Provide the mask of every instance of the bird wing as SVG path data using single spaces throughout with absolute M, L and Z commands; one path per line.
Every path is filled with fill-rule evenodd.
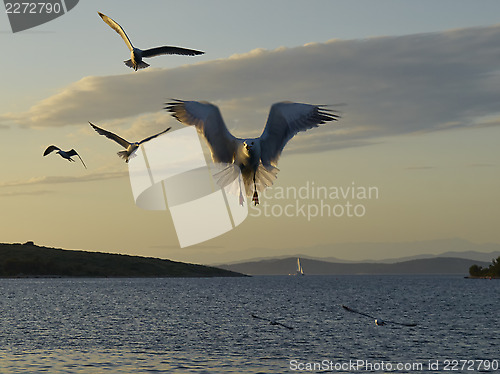
M 341 117 L 332 110 L 327 109 L 323 106 L 289 102 L 280 102 L 272 105 L 265 128 L 260 138 L 261 146 L 261 161 L 266 166 L 276 164 L 283 149 L 288 141 L 298 132 L 307 130 L 311 128 L 316 127 L 329 121 L 336 121 Z
M 83 160 L 77 152 L 73 149 L 71 149 L 71 150 L 67 152 L 68 156 L 78 156 L 85 168 L 87 169 L 87 168 L 84 162 L 83 161 Z
M 253 318 L 255 318 L 266 321 L 270 322 L 273 325 L 278 325 L 286 328 L 291 330 L 293 327 L 288 326 L 277 321 L 262 317 L 258 316 L 254 314 L 251 314 Z
M 207 102 L 187 101 L 172 99 L 175 101 L 165 104 L 167 105 L 164 109 L 172 113 L 172 116 L 185 125 L 195 126 L 198 132 L 204 136 L 208 144 L 212 154 L 213 162 L 232 163 L 240 141 L 239 139 L 234 137 L 228 130 L 223 120 L 218 107 Z
M 266 318 L 260 317 L 254 314 L 252 314 L 252 317 L 255 318 L 263 320 L 270 322 L 272 322 L 271 320 Z
M 403 326 L 414 327 L 418 325 L 414 323 L 401 323 L 392 321 L 384 320 L 382 320 L 386 323 L 390 323 Z
M 99 12 L 98 13 L 99 15 L 105 23 L 106 23 L 122 37 L 130 51 L 132 51 L 134 47 L 133 46 L 130 40 L 125 32 L 121 26 L 116 22 L 112 19 L 105 15 Z
M 53 151 L 55 150 L 59 150 L 60 152 L 60 148 L 59 148 L 54 145 L 49 145 L 51 146 L 47 147 L 43 154 L 43 156 L 45 156 L 49 154 Z
M 113 140 L 125 148 L 129 148 L 130 142 L 113 133 L 98 127 L 90 122 L 89 123 L 94 129 L 98 134 L 106 136 L 108 138 Z
M 191 56 L 203 54 L 205 53 L 202 51 L 195 50 L 178 47 L 172 46 L 161 46 L 163 47 L 158 47 L 145 50 L 142 51 L 142 57 L 152 57 L 160 55 L 170 54 L 183 55 L 187 55 Z
M 361 312 L 355 310 L 344 305 L 341 306 L 346 310 L 350 312 L 356 313 L 364 316 L 369 317 L 373 319 L 377 319 L 376 318 L 368 314 Z
M 279 322 L 274 322 L 274 324 L 284 327 L 291 330 L 294 328 L 290 326 L 288 326 Z
M 372 319 L 376 319 L 376 318 L 368 314 L 361 312 L 355 310 L 344 305 L 342 305 L 343 308 L 348 311 L 372 318 Z M 390 323 L 404 326 L 413 327 L 417 326 L 417 324 L 411 323 L 402 323 L 386 320 L 384 318 L 383 322 L 386 323 Z
M 150 140 L 155 138 L 165 133 L 171 129 L 171 127 L 170 127 L 165 130 L 161 132 L 151 136 L 144 139 L 139 142 L 139 145 Z

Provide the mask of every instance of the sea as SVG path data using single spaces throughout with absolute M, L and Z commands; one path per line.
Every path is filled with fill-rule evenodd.
M 500 280 L 466 279 L 462 276 L 396 275 L 307 276 L 259 276 L 239 278 L 102 278 L 94 279 L 56 278 L 0 279 L 0 373 L 286 373 L 500 373 Z M 400 323 L 416 323 L 415 328 L 389 322 L 379 327 L 374 322 L 375 318 Z M 363 314 L 348 312 L 343 305 Z

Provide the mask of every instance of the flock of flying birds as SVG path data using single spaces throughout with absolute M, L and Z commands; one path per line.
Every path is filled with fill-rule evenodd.
M 185 48 L 170 46 L 163 46 L 144 50 L 134 47 L 124 30 L 117 22 L 98 11 L 99 17 L 121 36 L 131 53 L 131 59 L 124 61 L 124 64 L 136 70 L 145 68 L 151 66 L 141 59 L 168 54 L 187 55 L 191 56 L 203 54 L 205 52 Z M 103 135 L 116 142 L 126 149 L 117 154 L 128 162 L 140 145 L 170 130 L 170 127 L 159 133 L 148 137 L 138 142 L 130 142 L 115 134 L 99 127 L 89 122 L 89 123 L 99 135 Z M 64 151 L 54 145 L 50 145 L 44 152 L 43 157 L 54 151 L 63 158 L 73 163 L 72 156 L 78 156 L 86 169 L 86 165 L 76 150 L 72 149 L 68 151 Z
M 324 106 L 290 102 L 280 102 L 272 105 L 264 130 L 260 137 L 246 139 L 234 137 L 228 130 L 217 107 L 207 102 L 186 101 L 174 99 L 163 108 L 168 111 L 179 121 L 185 125 L 195 126 L 197 130 L 204 138 L 210 150 L 214 162 L 226 164 L 224 169 L 220 172 L 219 181 L 232 180 L 240 171 L 244 182 L 247 196 L 251 196 L 255 206 L 259 203 L 258 193 L 273 184 L 276 175 L 279 170 L 276 166 L 282 151 L 289 140 L 298 132 L 307 130 L 320 125 L 340 119 L 340 115 L 335 111 Z M 171 46 L 165 46 L 142 50 L 134 46 L 121 26 L 116 22 L 102 13 L 98 12 L 103 21 L 120 35 L 131 52 L 131 58 L 123 62 L 136 71 L 150 66 L 142 60 L 159 55 L 172 54 L 193 56 L 204 54 L 202 51 Z M 140 145 L 167 132 L 170 128 L 137 142 L 130 142 L 111 132 L 103 129 L 89 122 L 96 132 L 114 141 L 126 149 L 117 153 L 128 162 Z M 70 157 L 78 156 L 86 168 L 85 164 L 75 149 L 64 151 L 52 144 L 45 151 L 43 155 L 47 155 L 54 151 L 67 161 L 75 161 Z
M 355 310 L 345 305 L 341 305 L 343 309 L 349 312 L 368 317 L 374 321 L 376 326 L 384 326 L 388 324 L 392 324 L 402 326 L 411 327 L 415 327 L 418 325 L 415 323 L 410 323 L 396 322 L 387 320 L 383 320 L 375 317 L 369 314 Z M 290 326 L 277 321 L 277 320 L 258 316 L 254 314 L 251 314 L 252 317 L 259 320 L 267 321 L 270 325 L 283 327 L 290 330 L 293 330 L 293 327 Z
M 189 101 L 175 99 L 163 108 L 168 111 L 180 122 L 186 125 L 195 126 L 198 132 L 205 138 L 214 162 L 227 165 L 220 176 L 222 180 L 234 180 L 235 173 L 241 172 L 247 194 L 251 196 L 255 206 L 259 203 L 258 192 L 272 185 L 278 171 L 276 164 L 287 142 L 300 131 L 304 131 L 329 122 L 337 121 L 340 117 L 337 112 L 324 106 L 290 102 L 280 102 L 272 105 L 264 130 L 260 137 L 244 139 L 234 137 L 228 130 L 217 106 L 207 102 Z M 142 59 L 168 54 L 172 54 L 193 56 L 204 54 L 202 51 L 171 46 L 164 46 L 144 50 L 134 47 L 124 30 L 117 22 L 103 14 L 98 12 L 103 21 L 121 36 L 131 53 L 131 58 L 123 63 L 136 71 L 151 66 Z M 145 138 L 137 142 L 131 142 L 90 122 L 90 126 L 98 133 L 116 142 L 125 149 L 117 153 L 127 163 L 141 145 L 169 131 L 170 127 L 158 133 Z M 49 145 L 42 155 L 46 156 L 54 151 L 67 161 L 74 162 L 71 156 L 78 156 L 86 169 L 87 167 L 75 149 L 64 151 L 54 145 Z M 252 314 L 253 318 L 269 322 L 272 325 L 283 327 L 292 330 L 292 327 L 273 320 Z M 417 325 L 375 319 L 375 324 L 381 326 L 390 323 L 411 327 Z M 350 308 L 342 304 L 344 310 L 374 319 L 371 315 Z
M 376 326 L 384 326 L 388 324 L 392 324 L 402 326 L 411 327 L 415 327 L 418 325 L 415 323 L 410 323 L 396 322 L 387 320 L 383 320 L 375 317 L 369 314 L 355 310 L 345 305 L 341 305 L 343 309 L 349 312 L 368 317 L 374 321 Z M 291 330 L 294 328 L 290 326 L 277 321 L 277 320 L 258 316 L 254 314 L 250 314 L 253 318 L 269 322 L 270 325 L 279 326 Z

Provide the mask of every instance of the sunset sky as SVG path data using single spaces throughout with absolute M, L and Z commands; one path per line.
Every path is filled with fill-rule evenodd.
M 180 261 L 216 263 L 276 255 L 310 254 L 357 260 L 411 255 L 407 249 L 419 243 L 421 253 L 482 248 L 484 244 L 500 247 L 499 213 L 500 169 L 500 2 L 496 1 L 419 1 L 230 1 L 152 1 L 144 2 L 83 0 L 69 13 L 37 28 L 13 34 L 4 11 L 0 17 L 0 42 L 2 46 L 0 100 L 1 175 L 0 180 L 0 243 L 35 241 L 39 245 L 167 258 Z M 238 227 L 224 235 L 192 247 L 180 248 L 169 211 L 144 211 L 135 205 L 125 163 L 115 155 L 120 146 L 94 132 L 87 121 L 116 132 L 129 140 L 138 140 L 172 126 L 174 130 L 184 127 L 162 108 L 170 98 L 209 101 L 219 106 L 229 130 L 237 137 L 258 137 L 263 130 L 271 104 L 285 100 L 328 105 L 341 112 L 342 120 L 297 135 L 285 148 L 278 165 L 280 171 L 273 187 L 262 196 L 260 206 L 250 209 L 248 218 Z M 121 24 L 134 44 L 140 48 L 173 45 L 206 51 L 201 57 L 161 56 L 146 60 L 152 67 L 136 72 L 122 64 L 131 55 L 120 37 L 97 15 L 98 10 Z M 286 199 L 283 190 L 310 191 L 319 187 L 330 193 L 375 188 L 378 195 L 329 198 L 322 204 L 362 206 L 360 216 L 304 216 L 301 209 L 313 209 L 322 203 L 316 196 Z M 87 171 L 79 162 L 69 163 L 57 155 L 41 156 L 51 143 L 65 150 L 75 148 L 88 166 Z M 397 252 L 379 251 L 388 242 Z M 281 214 L 288 205 L 288 215 Z

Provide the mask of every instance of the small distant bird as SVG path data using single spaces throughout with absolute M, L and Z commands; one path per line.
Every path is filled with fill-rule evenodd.
M 113 140 L 119 144 L 127 150 L 117 152 L 118 156 L 124 159 L 128 163 L 130 158 L 134 157 L 135 152 L 139 147 L 140 145 L 161 135 L 165 133 L 171 129 L 171 126 L 165 130 L 161 132 L 146 138 L 138 142 L 130 142 L 113 133 L 103 129 L 95 125 L 89 121 L 89 123 L 94 129 L 98 134 L 106 136 L 108 138 Z
M 146 68 L 150 65 L 141 60 L 144 58 L 154 57 L 156 56 L 170 54 L 183 55 L 187 55 L 191 56 L 204 54 L 204 52 L 196 50 L 172 46 L 165 46 L 142 50 L 133 46 L 126 33 L 120 25 L 112 19 L 102 13 L 98 12 L 99 15 L 105 23 L 106 23 L 121 36 L 124 41 L 131 52 L 131 59 L 124 61 L 126 65 L 132 68 L 136 71 L 139 69 Z
M 374 319 L 376 325 L 379 326 L 383 326 L 389 323 L 405 326 L 412 327 L 414 327 L 418 325 L 414 323 L 401 323 L 390 321 L 378 319 L 368 314 L 354 310 L 354 309 L 347 307 L 349 306 L 342 305 L 342 307 L 346 310 L 350 312 L 356 313 L 370 318 Z
M 174 99 L 163 108 L 172 113 L 173 117 L 186 125 L 196 126 L 198 132 L 203 135 L 211 151 L 213 161 L 217 163 L 225 163 L 230 165 L 219 174 L 221 180 L 236 180 L 236 173 L 241 171 L 247 195 L 251 196 L 255 205 L 259 204 L 258 192 L 272 185 L 279 170 L 276 166 L 279 158 L 287 142 L 297 133 L 313 128 L 330 121 L 337 121 L 340 117 L 335 111 L 327 109 L 323 106 L 291 102 L 281 102 L 272 104 L 265 128 L 260 137 L 244 139 L 234 137 L 228 130 L 217 106 L 207 102 L 187 101 Z
M 56 154 L 59 154 L 62 158 L 66 159 L 71 162 L 76 162 L 70 157 L 73 156 L 78 156 L 80 159 L 84 167 L 87 168 L 81 157 L 79 155 L 73 148 L 69 151 L 63 151 L 59 148 L 54 145 L 51 145 L 44 151 L 43 156 L 45 156 L 56 150 L 57 150 Z
M 274 320 L 268 319 L 269 318 L 260 317 L 254 314 L 252 314 L 252 317 L 258 319 L 267 321 L 271 324 L 269 325 L 275 325 L 284 327 L 291 330 L 293 327 L 288 326 Z

